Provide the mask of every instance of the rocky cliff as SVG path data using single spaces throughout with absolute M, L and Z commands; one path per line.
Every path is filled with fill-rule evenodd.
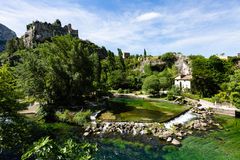
M 176 59 L 175 65 L 178 69 L 178 73 L 181 75 L 190 75 L 192 74 L 190 66 L 189 58 L 188 57 L 181 54 L 179 54 L 175 55 L 177 56 L 177 61 Z
M 55 22 L 51 24 L 52 23 L 42 22 L 36 21 L 32 23 L 27 25 L 27 31 L 22 37 L 24 44 L 24 46 L 28 48 L 33 47 L 35 43 L 40 43 L 51 38 L 51 37 L 69 34 L 73 36 L 74 37 L 78 38 L 78 30 L 76 30 L 72 29 L 71 24 L 66 25 L 63 27 L 61 26 L 61 22 L 58 20 L 55 21 Z
M 16 37 L 16 33 L 4 25 L 0 23 L 0 52 L 4 50 L 5 49 L 5 45 L 7 41 L 12 39 Z

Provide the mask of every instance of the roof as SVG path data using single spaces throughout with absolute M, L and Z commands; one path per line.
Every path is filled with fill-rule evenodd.
M 177 77 L 176 76 L 175 80 L 191 80 L 192 79 L 192 75 L 181 75 Z

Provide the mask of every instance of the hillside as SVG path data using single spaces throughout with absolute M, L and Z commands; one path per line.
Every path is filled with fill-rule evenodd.
M 0 23 L 0 52 L 4 50 L 5 49 L 5 45 L 8 39 L 9 40 L 10 40 L 16 37 L 16 33 L 4 25 Z

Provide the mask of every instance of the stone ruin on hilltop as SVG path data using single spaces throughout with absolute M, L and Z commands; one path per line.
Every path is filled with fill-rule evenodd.
M 25 47 L 29 48 L 33 47 L 35 43 L 40 43 L 51 38 L 51 37 L 65 35 L 69 34 L 73 36 L 74 37 L 78 38 L 78 30 L 76 30 L 72 29 L 71 24 L 65 25 L 63 28 L 60 21 L 58 20 L 55 21 L 55 22 L 51 24 L 52 23 L 42 22 L 36 21 L 32 23 L 27 25 L 27 31 L 22 37 L 24 44 Z

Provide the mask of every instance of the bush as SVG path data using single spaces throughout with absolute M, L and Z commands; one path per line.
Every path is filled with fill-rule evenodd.
M 167 99 L 171 101 L 175 99 L 174 95 L 172 91 L 169 91 L 167 95 Z
M 55 112 L 57 113 L 55 114 L 58 120 L 63 122 L 74 123 L 80 125 L 84 125 L 87 121 L 87 120 L 90 116 L 93 113 L 90 110 L 82 111 L 75 113 L 75 114 L 70 112 L 69 110 L 65 110 L 63 113 L 58 111 L 59 112 Z
M 62 121 L 63 122 L 71 122 L 72 120 L 70 119 L 72 119 L 70 115 L 70 111 L 69 110 L 65 110 L 63 113 L 58 111 L 59 112 L 55 112 L 57 113 L 55 114 L 58 120 Z
M 74 124 L 75 123 L 79 125 L 84 125 L 87 121 L 87 120 L 90 116 L 92 113 L 90 110 L 86 110 L 88 111 L 83 111 L 77 112 L 74 116 L 72 120 Z
M 130 90 L 129 89 L 125 89 L 124 92 L 125 94 L 130 93 Z
M 123 89 L 121 88 L 119 88 L 117 92 L 119 93 L 123 93 Z
M 174 100 L 175 98 L 175 96 L 181 96 L 181 92 L 180 88 L 179 88 L 175 86 L 174 86 L 168 91 L 167 95 L 167 99 L 170 100 Z
M 195 94 L 187 93 L 183 93 L 183 97 L 184 96 L 188 98 L 199 100 L 200 98 L 200 96 Z
M 153 75 L 146 77 L 143 84 L 142 89 L 148 94 L 154 95 L 158 95 L 159 93 L 160 88 L 160 84 L 157 76 Z

